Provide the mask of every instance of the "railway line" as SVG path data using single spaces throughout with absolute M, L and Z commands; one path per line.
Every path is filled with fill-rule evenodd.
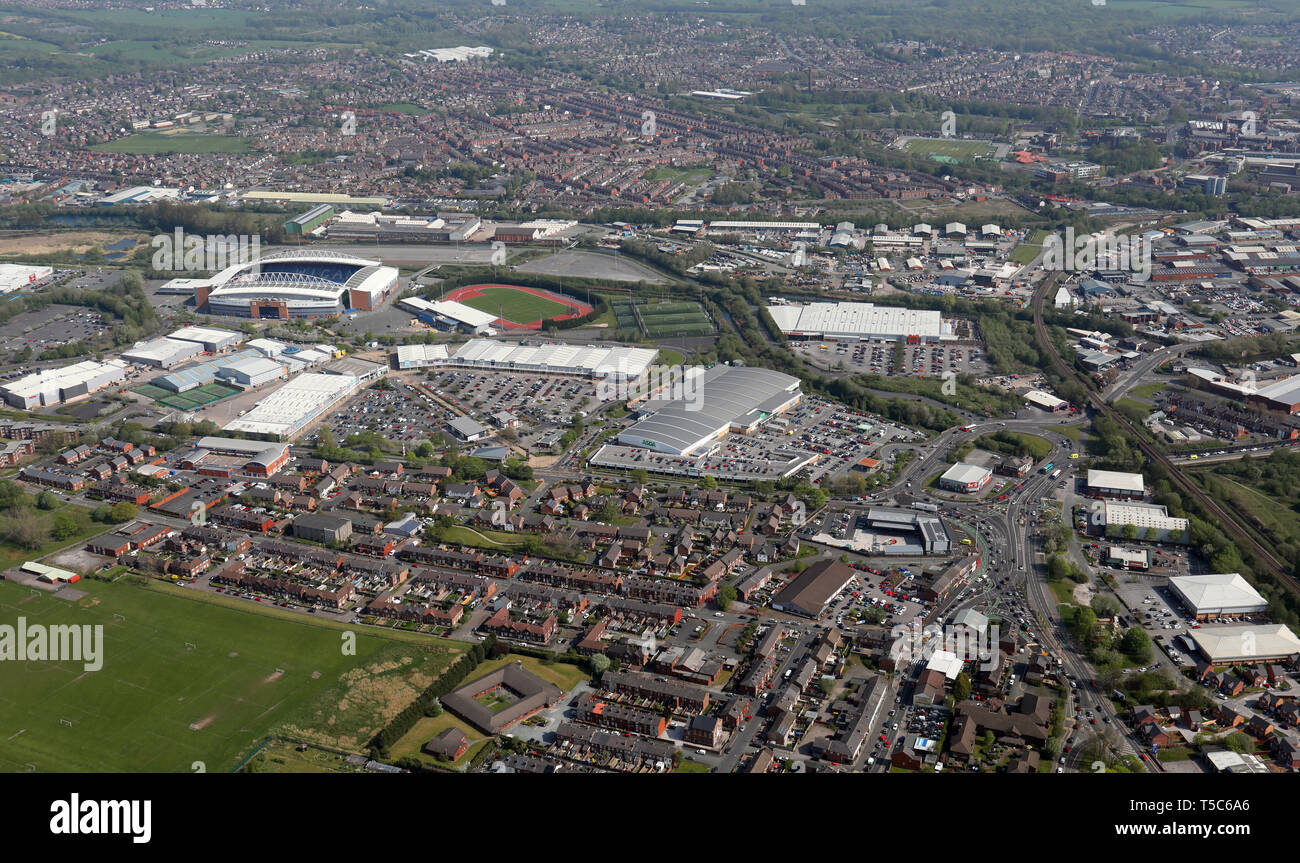
M 1167 455 L 1138 432 L 1130 420 L 1107 403 L 1072 366 L 1065 361 L 1050 338 L 1043 317 L 1043 305 L 1048 292 L 1056 285 L 1056 279 L 1050 278 L 1045 280 L 1033 297 L 1033 317 L 1036 337 L 1042 347 L 1050 353 L 1053 365 L 1064 377 L 1076 380 L 1087 389 L 1092 406 L 1127 431 L 1146 457 L 1164 468 L 1179 491 L 1196 499 L 1207 513 L 1218 522 L 1222 530 L 1242 547 L 1249 549 L 1259 564 L 1295 592 L 1300 593 L 1300 582 L 1279 559 L 1254 536 L 1252 532 L 1195 483 L 1184 475 L 1179 467 Z

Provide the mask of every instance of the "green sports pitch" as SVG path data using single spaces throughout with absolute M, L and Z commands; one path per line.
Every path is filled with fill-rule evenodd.
M 464 298 L 457 301 L 474 308 L 518 324 L 526 324 L 574 312 L 572 307 L 524 291 L 507 288 L 484 288 L 475 296 Z
M 166 154 L 170 153 L 189 154 L 244 153 L 249 151 L 250 141 L 246 138 L 223 135 L 138 133 L 88 148 L 96 151 L 125 154 Z
M 913 138 L 907 141 L 905 146 L 908 154 L 961 159 L 988 156 L 994 154 L 995 148 L 988 141 L 956 139 Z
M 81 661 L 0 661 L 0 772 L 197 772 L 229 772 L 272 732 L 356 751 L 468 647 L 416 633 L 355 628 L 355 656 L 343 653 L 345 626 L 284 609 L 255 606 L 244 600 L 157 583 L 141 584 L 83 579 L 71 587 L 87 594 L 75 602 L 8 581 L 0 581 L 0 624 L 74 624 L 103 625 L 102 669 L 88 672 Z

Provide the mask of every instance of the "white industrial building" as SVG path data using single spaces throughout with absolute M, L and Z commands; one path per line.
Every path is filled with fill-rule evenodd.
M 265 357 L 255 357 L 238 360 L 217 370 L 216 377 L 226 383 L 245 389 L 251 389 L 285 377 L 288 372 L 283 365 Z
M 138 343 L 122 354 L 122 358 L 132 363 L 166 369 L 171 368 L 203 352 L 203 345 L 197 342 L 179 340 L 165 337 Z
M 621 347 L 591 347 L 561 343 L 526 345 L 483 339 L 472 339 L 459 348 L 441 364 L 448 366 L 491 369 L 516 372 L 572 375 L 593 378 L 636 381 L 643 377 L 657 355 L 657 349 Z
M 246 337 L 243 333 L 234 331 L 196 326 L 187 326 L 168 335 L 169 339 L 199 343 L 205 351 L 216 353 L 236 346 L 243 342 Z
M 77 400 L 125 378 L 128 364 L 117 359 L 101 362 L 87 360 L 70 366 L 43 370 L 0 385 L 0 392 L 7 404 L 24 410 L 28 410 Z
M 1264 612 L 1269 604 L 1240 573 L 1223 573 L 1218 574 L 1179 576 L 1169 578 L 1169 585 L 1192 615 L 1198 619 L 1225 617 L 1237 617 Z
M 53 268 L 49 266 L 32 266 L 19 264 L 3 263 L 0 267 L 0 294 L 5 294 L 29 288 L 35 283 L 53 274 Z
M 1089 494 L 1099 498 L 1106 498 L 1126 500 L 1141 500 L 1145 495 L 1143 474 L 1091 469 L 1087 473 L 1087 489 Z
M 399 301 L 398 305 L 416 314 L 419 319 L 433 326 L 458 330 L 477 335 L 491 335 L 496 333 L 490 326 L 497 320 L 497 316 L 455 301 L 430 301 L 420 297 L 408 297 Z
M 447 360 L 449 353 L 446 345 L 415 344 L 399 346 L 396 353 L 398 369 L 404 369 L 421 368 L 441 363 Z
M 1069 408 L 1068 402 L 1048 392 L 1037 390 L 1030 390 L 1025 393 L 1023 397 L 1029 404 L 1042 409 L 1055 412 Z
M 975 493 L 987 486 L 992 477 L 992 471 L 986 467 L 965 463 L 957 463 L 952 466 L 940 476 L 938 483 L 940 488 L 961 493 Z
M 245 415 L 226 424 L 222 430 L 272 435 L 283 441 L 294 437 L 308 425 L 355 392 L 360 384 L 356 378 L 348 375 L 304 373 L 270 393 Z
M 1118 529 L 1131 525 L 1137 528 L 1137 538 L 1144 539 L 1149 538 L 1148 531 L 1154 531 L 1154 540 L 1188 542 L 1188 519 L 1169 516 L 1166 506 L 1146 503 L 1106 501 L 1103 505 L 1105 522 L 1107 530 Z M 1179 535 L 1174 538 L 1175 531 Z
M 263 356 L 274 359 L 283 354 L 287 346 L 283 343 L 264 338 L 258 338 L 249 341 L 247 347 L 256 351 Z
M 1284 660 L 1300 655 L 1300 639 L 1287 627 L 1281 624 L 1214 626 L 1193 630 L 1190 634 L 1198 650 L 1206 661 L 1214 665 L 1266 662 Z
M 868 339 L 903 339 L 930 343 L 953 338 L 951 323 L 943 321 L 939 311 L 925 310 L 851 302 L 816 302 L 807 304 L 785 303 L 768 305 L 767 310 L 779 328 L 788 336 L 853 341 Z

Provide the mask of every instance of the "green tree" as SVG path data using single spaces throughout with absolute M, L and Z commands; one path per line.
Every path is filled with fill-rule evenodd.
M 135 505 L 125 501 L 121 501 L 113 505 L 110 513 L 110 517 L 113 522 L 119 523 L 128 521 L 137 517 L 138 513 L 138 509 Z
M 719 588 L 715 598 L 715 603 L 719 609 L 725 611 L 737 597 L 737 592 L 734 586 L 728 585 L 722 585 Z
M 36 502 L 37 507 L 43 510 L 53 510 L 58 506 L 59 501 L 56 495 L 52 492 L 48 490 L 44 490 L 38 494 Z
M 954 700 L 959 702 L 968 699 L 971 693 L 971 681 L 969 675 L 963 672 L 958 675 L 953 684 L 952 693 Z
M 1134 626 L 1127 630 L 1120 642 L 1120 650 L 1134 661 L 1143 664 L 1151 659 L 1151 646 L 1149 638 L 1141 628 Z

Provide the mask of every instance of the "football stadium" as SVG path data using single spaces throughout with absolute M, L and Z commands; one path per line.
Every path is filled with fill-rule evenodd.
M 702 374 L 687 397 L 649 399 L 638 406 L 639 420 L 617 439 L 620 444 L 677 455 L 688 455 L 732 431 L 748 432 L 798 403 L 801 397 L 799 378 L 762 368 L 715 366 Z
M 348 311 L 369 311 L 377 308 L 397 287 L 399 271 L 379 261 L 322 249 L 281 250 L 263 255 L 256 262 L 239 264 L 226 268 L 211 279 L 196 286 L 195 305 L 211 314 L 263 319 L 316 318 L 336 317 Z

